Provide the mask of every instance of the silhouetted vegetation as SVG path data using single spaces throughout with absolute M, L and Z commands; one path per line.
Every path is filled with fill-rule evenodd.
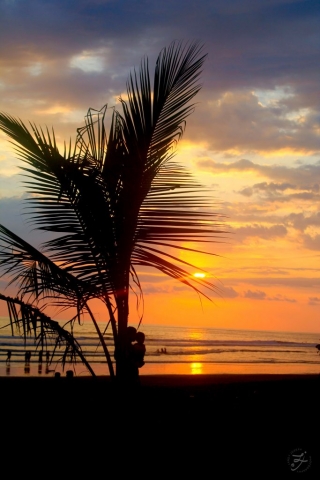
M 1 296 L 8 304 L 11 324 L 24 336 L 34 335 L 42 349 L 46 352 L 46 338 L 55 337 L 58 346 L 64 345 L 63 362 L 70 353 L 85 362 L 89 370 L 93 372 L 73 334 L 73 324 L 85 313 L 90 316 L 104 351 L 111 375 L 115 373 L 104 335 L 89 306 L 89 300 L 100 299 L 105 306 L 116 349 L 116 376 L 125 377 L 126 361 L 129 292 L 131 287 L 141 301 L 142 291 L 136 268 L 141 266 L 155 268 L 205 296 L 203 287 L 212 291 L 216 288 L 209 280 L 190 276 L 191 264 L 183 261 L 179 255 L 180 250 L 202 251 L 183 247 L 181 242 L 213 242 L 216 235 L 221 233 L 204 190 L 183 165 L 173 160 L 174 148 L 184 132 L 186 119 L 194 107 L 189 103 L 199 90 L 198 80 L 205 57 L 200 46 L 196 44 L 186 46 L 174 43 L 160 52 L 156 64 L 152 89 L 147 59 L 142 60 L 139 73 L 133 72 L 127 82 L 127 99 L 120 99 L 120 110 L 103 108 L 99 111 L 90 108 L 85 118 L 85 126 L 77 130 L 76 142 L 59 149 L 54 133 L 31 124 L 29 128 L 20 120 L 4 113 L 0 114 L 0 129 L 11 138 L 24 165 L 25 183 L 28 193 L 27 203 L 34 227 L 54 234 L 53 238 L 43 244 L 40 251 L 1 225 L 0 230 L 1 249 L 0 262 L 3 271 L 18 288 L 16 298 Z M 53 305 L 76 312 L 64 327 L 43 313 Z M 110 110 L 109 135 L 106 130 L 107 116 Z

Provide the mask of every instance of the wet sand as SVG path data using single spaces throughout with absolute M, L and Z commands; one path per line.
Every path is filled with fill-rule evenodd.
M 139 388 L 128 389 L 113 385 L 109 378 L 101 377 L 94 379 L 89 377 L 63 378 L 1 377 L 1 412 L 6 421 L 2 423 L 3 447 L 15 444 L 19 438 L 24 439 L 25 450 L 31 456 L 32 446 L 36 444 L 44 456 L 70 455 L 75 469 L 80 460 L 88 462 L 98 475 L 104 467 L 108 471 L 107 462 L 116 463 L 123 469 L 148 471 L 151 477 L 156 471 L 167 477 L 193 475 L 222 479 L 231 474 L 246 476 L 243 478 L 265 478 L 265 474 L 291 479 L 297 472 L 292 472 L 289 463 L 294 451 L 298 454 L 306 451 L 304 468 L 311 459 L 310 467 L 303 473 L 303 477 L 319 478 L 320 467 L 319 413 L 320 375 L 143 375 Z

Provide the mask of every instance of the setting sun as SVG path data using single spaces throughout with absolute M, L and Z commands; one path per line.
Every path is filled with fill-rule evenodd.
M 193 274 L 194 277 L 199 278 L 205 278 L 206 276 L 206 274 L 205 273 L 197 272 Z

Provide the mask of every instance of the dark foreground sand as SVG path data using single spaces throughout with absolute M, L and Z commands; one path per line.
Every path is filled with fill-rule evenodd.
M 162 376 L 141 376 L 141 387 L 132 390 L 114 386 L 108 378 L 27 378 L 1 377 L 1 409 L 2 465 L 8 462 L 12 452 L 18 459 L 22 452 L 26 459 L 19 463 L 32 471 L 39 469 L 39 462 L 45 460 L 47 467 L 75 474 L 83 464 L 90 466 L 91 472 L 86 478 L 104 478 L 115 476 L 111 472 L 128 472 L 131 477 L 152 478 L 160 476 L 170 478 L 263 478 L 288 478 L 297 477 L 320 478 L 320 440 L 319 435 L 320 375 L 234 375 Z M 305 472 L 291 471 L 288 460 L 295 449 L 299 455 L 303 451 L 311 467 Z

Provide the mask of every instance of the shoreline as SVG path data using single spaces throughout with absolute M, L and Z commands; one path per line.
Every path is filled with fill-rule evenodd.
M 176 380 L 178 385 L 182 383 L 189 384 L 213 384 L 221 382 L 226 383 L 242 382 L 246 380 L 251 381 L 281 380 L 286 379 L 299 379 L 303 378 L 310 379 L 320 378 L 320 372 L 318 373 L 228 373 L 206 374 L 181 374 L 177 373 L 165 374 L 144 374 L 139 377 L 145 385 L 167 384 L 172 387 Z M 8 375 L 0 376 L 0 384 L 3 380 L 22 381 L 53 381 L 57 381 L 54 375 L 31 375 L 26 374 L 22 375 Z M 72 381 L 78 382 L 87 381 L 111 381 L 110 375 L 98 375 L 94 377 L 89 374 L 87 375 L 72 376 Z M 63 381 L 66 377 L 65 372 L 69 369 L 66 369 L 64 373 L 59 379 Z
M 173 375 L 191 376 L 214 375 L 270 375 L 315 375 L 320 374 L 320 365 L 318 362 L 313 364 L 304 363 L 219 363 L 184 362 L 182 363 L 164 363 L 156 362 L 154 363 L 146 363 L 140 371 L 140 377 L 152 376 Z M 18 363 L 13 362 L 8 366 L 4 362 L 0 363 L 0 378 L 11 377 L 21 377 L 26 376 L 30 378 L 39 377 L 53 377 L 55 372 L 60 372 L 62 376 L 65 376 L 67 370 L 74 370 L 77 377 L 91 376 L 87 369 L 81 364 L 76 364 L 75 368 L 71 365 L 66 365 L 64 372 L 61 366 L 50 365 L 47 372 L 47 366 L 44 362 L 41 364 L 35 361 L 30 363 L 28 372 L 25 372 L 25 367 L 24 362 Z M 107 364 L 103 363 L 98 363 L 94 365 L 94 370 L 97 376 L 109 376 Z

